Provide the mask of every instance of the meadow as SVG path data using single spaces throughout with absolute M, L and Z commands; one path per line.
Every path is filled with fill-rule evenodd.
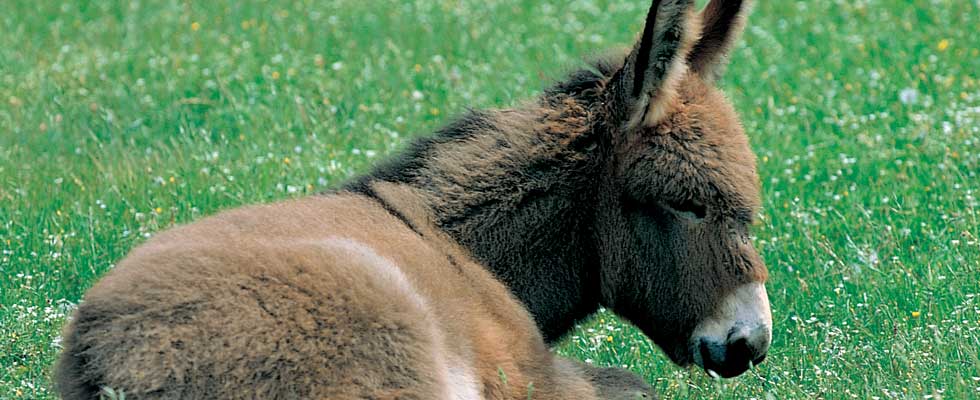
M 133 247 L 160 230 L 240 205 L 307 195 L 333 187 L 470 107 L 505 107 L 529 98 L 600 50 L 628 46 L 640 29 L 648 2 L 636 0 L 578 0 L 258 1 L 220 2 L 100 0 L 72 2 L 5 0 L 0 27 L 0 399 L 53 398 L 48 371 L 59 350 L 61 325 L 87 289 Z M 980 2 L 961 0 L 759 1 L 722 84 L 738 110 L 758 156 L 764 202 L 754 231 L 756 245 L 770 268 L 769 290 L 774 316 L 774 342 L 766 363 L 734 380 L 711 380 L 702 371 L 679 369 L 634 328 L 605 312 L 576 329 L 555 351 L 601 365 L 625 366 L 644 375 L 667 398 L 864 398 L 980 398 L 980 75 Z

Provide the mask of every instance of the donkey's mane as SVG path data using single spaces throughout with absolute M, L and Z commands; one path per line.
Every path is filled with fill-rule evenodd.
M 435 146 L 456 142 L 463 142 L 468 138 L 494 130 L 495 121 L 488 111 L 468 108 L 465 112 L 431 134 L 417 137 L 404 149 L 378 164 L 367 174 L 356 177 L 345 185 L 345 189 L 356 192 L 363 192 L 371 181 L 380 180 L 396 183 L 409 183 L 414 179 Z M 605 57 L 592 60 L 587 68 L 581 68 L 568 73 L 566 78 L 555 83 L 545 90 L 541 98 L 543 102 L 564 98 L 573 98 L 586 108 L 599 102 L 597 90 L 622 66 L 621 60 L 615 57 Z

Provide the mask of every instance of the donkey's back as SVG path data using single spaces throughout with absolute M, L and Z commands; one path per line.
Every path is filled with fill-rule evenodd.
M 65 398 L 95 398 L 103 387 L 118 388 L 135 398 L 178 398 L 469 399 L 487 397 L 518 397 L 512 391 L 527 391 L 532 380 L 540 395 L 553 392 L 552 398 L 591 398 L 595 393 L 578 367 L 551 358 L 527 313 L 500 284 L 437 234 L 407 225 L 368 197 L 337 194 L 231 211 L 160 234 L 136 250 L 89 292 L 66 331 L 64 355 L 58 367 L 58 383 Z M 548 373 L 529 377 L 521 372 L 541 369 Z M 497 368 L 510 374 L 501 380 Z M 555 389 L 540 389 L 550 383 Z

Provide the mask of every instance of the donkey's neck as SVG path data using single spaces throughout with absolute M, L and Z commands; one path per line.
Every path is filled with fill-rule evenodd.
M 377 197 L 370 187 L 380 181 L 409 185 L 420 195 L 437 228 L 448 234 L 500 279 L 529 310 L 547 341 L 553 342 L 569 331 L 577 321 L 594 312 L 598 305 L 599 290 L 596 255 L 591 230 L 597 156 L 592 154 L 588 110 L 578 101 L 566 95 L 549 95 L 536 104 L 517 110 L 470 113 L 430 137 L 419 140 L 398 158 L 382 166 L 373 173 L 349 185 L 348 189 Z M 390 202 L 398 199 L 381 199 Z

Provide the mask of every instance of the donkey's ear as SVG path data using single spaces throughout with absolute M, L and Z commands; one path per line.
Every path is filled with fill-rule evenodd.
M 688 62 L 691 70 L 708 79 L 717 79 L 723 71 L 726 64 L 728 54 L 744 28 L 745 18 L 751 5 L 749 0 L 712 0 L 701 13 L 700 18 L 703 30 L 701 37 L 690 54 Z
M 609 85 L 609 89 L 613 102 L 612 106 L 616 115 L 628 129 L 642 125 L 653 125 L 663 117 L 676 94 L 675 87 L 687 68 L 686 60 L 699 35 L 699 28 L 694 13 L 692 0 L 654 0 L 647 15 L 645 27 L 641 37 L 628 56 L 621 70 L 614 75 Z

